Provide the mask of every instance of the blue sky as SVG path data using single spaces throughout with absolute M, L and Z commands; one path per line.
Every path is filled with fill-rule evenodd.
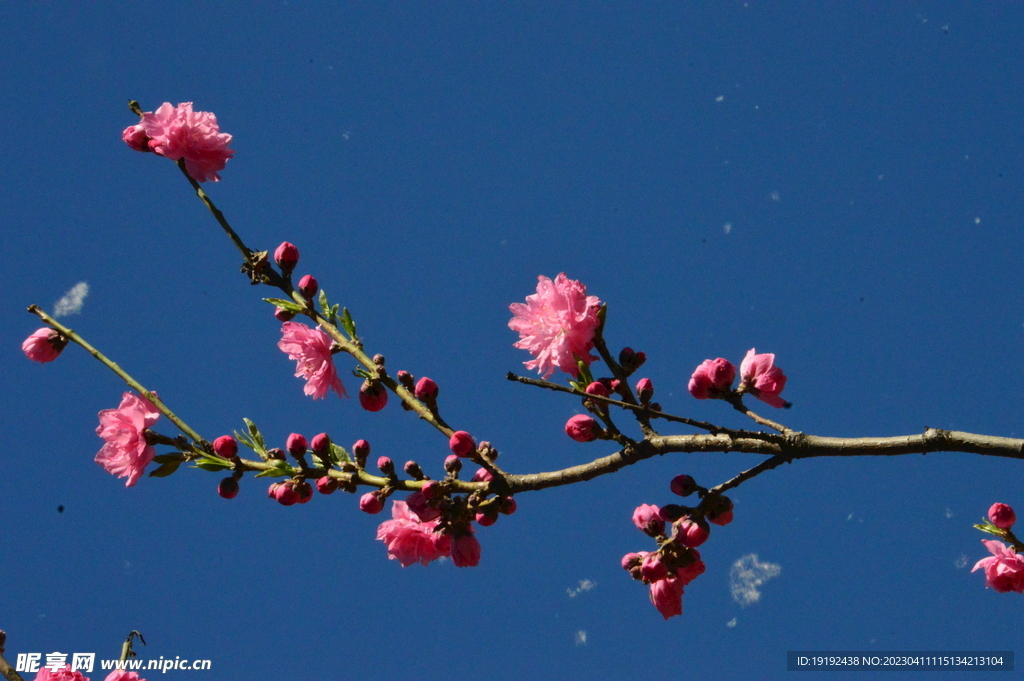
M 1021 596 L 994 594 L 970 568 L 985 552 L 974 524 L 995 500 L 1024 508 L 1017 462 L 939 453 L 888 460 L 805 461 L 770 472 L 736 490 L 736 520 L 701 547 L 709 570 L 686 589 L 684 616 L 664 622 L 618 563 L 625 552 L 652 548 L 629 520 L 636 504 L 671 502 L 668 480 L 684 471 L 710 487 L 757 463 L 749 454 L 672 455 L 575 487 L 522 495 L 517 514 L 479 532 L 484 558 L 477 569 L 399 567 L 373 537 L 382 516 L 369 517 L 345 494 L 286 509 L 266 499 L 266 483 L 247 477 L 236 500 L 216 496 L 217 475 L 189 469 L 127 489 L 95 464 L 97 411 L 117 406 L 124 384 L 76 347 L 45 367 L 25 361 L 19 343 L 39 325 L 23 309 L 32 302 L 48 308 L 79 281 L 91 291 L 68 324 L 152 389 L 208 440 L 254 420 L 279 447 L 290 432 L 327 432 L 345 446 L 361 437 L 399 462 L 414 458 L 435 477 L 448 450 L 444 439 L 393 404 L 373 415 L 351 400 L 310 401 L 277 344 L 280 326 L 237 270 L 238 257 L 172 163 L 123 146 L 129 98 L 152 110 L 167 100 L 214 112 L 238 153 L 208 192 L 247 242 L 264 249 L 289 239 L 332 299 L 350 308 L 370 351 L 386 354 L 389 367 L 436 379 L 446 420 L 495 444 L 508 471 L 537 472 L 585 462 L 613 451 L 607 443 L 577 444 L 561 432 L 577 401 L 505 381 L 529 356 L 514 348 L 507 307 L 533 291 L 537 276 L 565 272 L 609 304 L 608 343 L 645 350 L 658 401 L 670 412 L 744 428 L 721 402 L 695 402 L 685 391 L 690 372 L 706 357 L 739 360 L 750 347 L 774 354 L 789 378 L 785 424 L 810 433 L 841 436 L 911 434 L 930 426 L 1020 437 L 1024 297 L 1020 284 L 1024 83 L 1020 4 L 660 3 L 632 4 L 286 3 L 260 5 L 9 3 L 0 8 L 0 77 L 5 86 L 0 243 L 10 272 L 3 283 L 4 430 L 0 612 L 9 652 L 86 651 L 113 658 L 131 628 L 147 636 L 141 657 L 210 658 L 212 672 L 169 672 L 166 678 L 449 678 L 466 672 L 495 679 L 782 677 L 786 650 L 1013 650 Z M 780 570 L 745 607 L 731 595 L 730 568 L 749 555 Z

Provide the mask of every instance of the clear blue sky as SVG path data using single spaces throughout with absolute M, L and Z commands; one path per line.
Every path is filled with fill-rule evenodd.
M 48 366 L 26 362 L 18 345 L 38 324 L 23 308 L 51 304 L 80 280 L 91 286 L 83 310 L 67 322 L 132 373 L 209 440 L 253 419 L 277 446 L 293 431 L 371 442 L 375 451 L 439 474 L 447 443 L 395 404 L 374 415 L 336 397 L 313 403 L 277 345 L 280 324 L 237 270 L 239 257 L 171 163 L 122 145 L 130 98 L 151 110 L 167 100 L 214 112 L 238 152 L 209 192 L 247 242 L 264 249 L 292 240 L 328 295 L 352 309 L 370 351 L 386 354 L 389 366 L 436 379 L 447 421 L 495 444 L 511 472 L 554 470 L 610 453 L 609 444 L 576 444 L 561 432 L 577 401 L 505 381 L 529 356 L 513 347 L 507 306 L 532 292 L 538 274 L 568 273 L 609 304 L 608 342 L 645 350 L 658 401 L 671 412 L 739 427 L 747 425 L 721 403 L 693 401 L 684 386 L 703 358 L 740 359 L 749 347 L 773 353 L 789 377 L 787 425 L 806 432 L 842 436 L 910 434 L 929 426 L 1022 437 L 1024 299 L 1021 284 L 1024 129 L 1024 15 L 1019 4 L 741 3 L 519 4 L 286 2 L 277 4 L 9 3 L 0 8 L 0 80 L 3 84 L 0 243 L 9 270 L 2 286 L 2 394 L 0 627 L 8 631 L 8 652 L 86 651 L 113 658 L 129 629 L 146 635 L 142 657 L 211 658 L 213 671 L 167 673 L 166 679 L 370 678 L 452 679 L 463 673 L 493 679 L 784 677 L 786 650 L 1006 650 L 1019 645 L 1020 595 L 995 595 L 969 567 L 986 554 L 973 527 L 994 500 L 1024 508 L 1019 463 L 951 453 L 886 460 L 806 461 L 768 473 L 735 492 L 736 520 L 701 547 L 709 571 L 686 588 L 684 615 L 665 623 L 618 563 L 625 552 L 652 548 L 629 520 L 636 504 L 671 502 L 668 481 L 683 471 L 709 487 L 756 463 L 757 457 L 733 454 L 667 456 L 582 486 L 521 496 L 517 514 L 479 532 L 484 557 L 478 569 L 399 567 L 374 538 L 377 523 L 344 494 L 285 509 L 265 497 L 266 483 L 247 477 L 232 502 L 215 495 L 219 475 L 189 469 L 127 489 L 95 464 L 97 411 L 117 406 L 124 384 L 76 347 Z M 782 569 L 748 608 L 732 599 L 729 567 L 749 553 Z M 595 586 L 570 598 L 583 579 Z

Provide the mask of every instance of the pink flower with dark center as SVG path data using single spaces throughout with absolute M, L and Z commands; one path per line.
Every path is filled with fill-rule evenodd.
M 535 358 L 524 363 L 527 369 L 536 369 L 547 379 L 557 368 L 574 377 L 578 375 L 577 357 L 588 366 L 597 358 L 591 355 L 595 331 L 599 324 L 597 314 L 601 304 L 597 296 L 586 296 L 586 286 L 560 272 L 554 280 L 539 275 L 536 294 L 526 296 L 526 303 L 514 303 L 509 307 L 514 316 L 508 323 L 509 327 L 521 335 L 514 347 L 528 350 Z
M 982 540 L 982 542 L 993 555 L 978 561 L 972 570 L 984 569 L 986 580 L 986 587 L 992 587 L 995 591 L 1003 593 L 1011 591 L 1024 594 L 1024 557 L 1017 554 L 1015 548 L 994 540 Z
M 311 328 L 299 322 L 285 322 L 282 327 L 282 338 L 278 343 L 278 347 L 297 363 L 295 376 L 305 378 L 307 382 L 303 392 L 315 399 L 325 398 L 328 389 L 332 389 L 341 397 L 348 397 L 345 389 L 338 376 L 332 360 L 331 348 L 332 342 L 329 336 L 318 328 Z
M 155 449 L 146 442 L 144 431 L 154 425 L 160 417 L 160 413 L 151 402 L 130 392 L 125 392 L 118 408 L 99 411 L 100 424 L 95 431 L 106 442 L 94 460 L 110 473 L 118 477 L 127 477 L 126 487 L 135 485 L 147 466 L 155 457 Z
M 43 327 L 32 333 L 22 344 L 22 349 L 27 358 L 35 362 L 46 363 L 55 360 L 68 343 L 68 339 L 55 330 L 49 327 Z
M 215 115 L 209 112 L 193 111 L 191 102 L 185 102 L 174 108 L 168 103 L 164 103 L 154 112 L 146 112 L 139 124 L 148 138 L 149 150 L 175 161 L 184 159 L 187 172 L 196 182 L 204 182 L 208 180 L 219 181 L 219 173 L 235 152 L 227 147 L 233 136 L 221 133 Z M 135 149 L 140 139 L 137 132 L 126 131 L 122 134 L 127 144 Z
M 692 396 L 698 399 L 722 398 L 728 393 L 735 378 L 736 368 L 728 361 L 721 357 L 714 360 L 707 359 L 699 365 L 694 372 L 688 384 L 688 389 Z
M 381 523 L 378 529 L 377 538 L 385 543 L 390 559 L 397 559 L 404 568 L 416 562 L 426 565 L 438 558 L 451 555 L 451 537 L 435 532 L 440 520 L 421 522 L 415 515 L 411 514 L 405 502 L 401 501 L 394 501 L 392 507 L 393 519 Z
M 674 575 L 650 583 L 650 600 L 666 621 L 673 616 L 682 615 L 682 598 L 684 590 L 684 582 Z
M 787 378 L 779 368 L 774 365 L 775 355 L 770 353 L 756 354 L 756 349 L 752 348 L 746 355 L 741 364 L 740 370 L 742 379 L 740 387 L 771 406 L 778 408 L 788 407 L 789 403 L 779 397 L 787 382 Z

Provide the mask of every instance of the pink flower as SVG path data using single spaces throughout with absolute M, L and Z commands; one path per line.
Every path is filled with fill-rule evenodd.
M 1012 591 L 1019 593 L 1024 593 L 1024 558 L 1018 555 L 1015 548 L 994 540 L 981 540 L 993 556 L 979 560 L 972 570 L 984 569 L 986 580 L 986 587 L 990 587 L 1001 593 Z
M 592 417 L 581 413 L 570 418 L 565 425 L 565 433 L 572 439 L 578 442 L 584 443 L 594 441 L 602 434 L 603 430 Z
M 130 392 L 125 392 L 118 409 L 109 409 L 99 412 L 100 425 L 96 429 L 97 434 L 106 442 L 94 459 L 110 473 L 120 477 L 127 477 L 126 487 L 135 485 L 147 466 L 155 457 L 155 449 L 146 442 L 144 431 L 154 425 L 160 416 L 160 412 L 149 401 Z
M 51 327 L 43 327 L 32 333 L 22 344 L 22 349 L 27 358 L 35 362 L 46 363 L 56 359 L 67 344 L 69 340 Z
M 543 276 L 538 277 L 537 293 L 526 297 L 526 303 L 514 303 L 509 307 L 514 316 L 508 323 L 509 327 L 520 334 L 520 339 L 513 347 L 529 350 L 535 359 L 524 363 L 527 369 L 536 369 L 546 378 L 559 369 L 574 377 L 578 374 L 577 357 L 588 366 L 597 358 L 588 353 L 593 347 L 593 337 L 599 322 L 597 315 L 601 302 L 596 296 L 586 296 L 586 286 L 577 281 L 569 279 L 561 272 L 553 281 Z
M 666 620 L 673 616 L 682 615 L 682 597 L 684 590 L 684 582 L 675 576 L 671 576 L 650 583 L 650 600 Z
M 183 159 L 189 175 L 198 182 L 204 182 L 208 180 L 219 181 L 219 173 L 235 152 L 227 147 L 232 139 L 231 135 L 220 132 L 215 115 L 208 112 L 193 111 L 191 102 L 184 102 L 176 108 L 165 102 L 154 112 L 146 112 L 139 124 L 148 138 L 149 150 L 175 161 Z M 138 132 L 129 133 L 130 128 L 123 133 L 123 139 L 135 149 L 139 141 Z
M 451 548 L 451 555 L 453 564 L 457 567 L 474 567 L 478 565 L 481 557 L 481 546 L 471 530 L 469 533 L 461 535 L 452 541 Z
M 694 372 L 688 384 L 688 389 L 692 396 L 699 399 L 721 398 L 728 393 L 735 378 L 736 370 L 733 364 L 724 358 L 718 358 L 714 360 L 708 359 L 701 363 Z
M 787 382 L 787 378 L 779 368 L 774 365 L 775 355 L 770 353 L 758 354 L 753 347 L 746 355 L 741 364 L 740 370 L 742 378 L 741 387 L 769 405 L 778 408 L 788 407 L 789 403 L 779 397 Z
M 42 667 L 38 672 L 34 681 L 89 681 L 88 677 L 86 677 L 79 671 L 71 671 L 71 665 L 65 664 L 62 668 L 57 671 L 53 671 L 48 667 Z
M 415 386 L 415 394 L 417 398 L 426 401 L 436 400 L 439 391 L 438 384 L 428 377 L 421 377 Z
M 278 347 L 297 363 L 295 376 L 305 378 L 307 382 L 303 392 L 315 399 L 323 399 L 329 389 L 333 389 L 341 397 L 348 397 L 345 389 L 338 376 L 332 361 L 330 337 L 319 328 L 314 329 L 297 322 L 285 322 L 282 327 L 282 338 L 278 343 Z
M 404 568 L 416 562 L 426 565 L 440 557 L 451 555 L 451 537 L 435 532 L 440 520 L 421 522 L 415 515 L 411 514 L 405 502 L 401 501 L 394 501 L 392 507 L 393 520 L 382 522 L 378 529 L 377 539 L 382 540 L 387 547 L 390 559 L 397 559 Z
M 655 537 L 663 533 L 665 524 L 659 515 L 659 509 L 656 505 L 643 504 L 636 508 L 632 516 L 632 519 L 636 527 L 650 536 Z
M 989 510 L 988 515 L 992 524 L 1001 529 L 1007 530 L 1011 528 L 1016 521 L 1016 516 L 1014 511 L 1010 506 L 1000 503 L 995 503 Z
M 688 584 L 697 577 L 705 572 L 706 568 L 705 564 L 701 559 L 699 552 L 695 549 L 691 549 L 690 552 L 693 556 L 694 560 L 686 566 L 677 570 L 677 575 L 684 586 Z
M 289 242 L 285 241 L 278 246 L 274 253 L 274 259 L 285 275 L 290 274 L 296 266 L 299 260 L 299 251 L 295 245 Z

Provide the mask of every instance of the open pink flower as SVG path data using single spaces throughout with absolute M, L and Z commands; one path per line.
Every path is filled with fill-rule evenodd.
M 49 327 L 43 327 L 32 333 L 22 344 L 22 350 L 30 360 L 41 363 L 45 363 L 55 360 L 68 343 L 68 339 L 55 330 Z
M 440 523 L 439 519 L 422 523 L 409 509 L 405 502 L 395 500 L 392 506 L 393 519 L 382 523 L 378 529 L 377 538 L 385 543 L 389 554 L 389 559 L 397 559 L 404 568 L 416 562 L 426 565 L 438 558 L 451 555 L 451 538 L 435 531 Z
M 978 561 L 972 570 L 984 569 L 986 580 L 986 587 L 992 587 L 995 591 L 1003 593 L 1011 591 L 1024 594 L 1024 557 L 1017 554 L 1015 548 L 994 540 L 982 540 L 982 542 L 993 555 Z
M 130 392 L 124 392 L 120 406 L 116 409 L 109 409 L 99 412 L 100 425 L 96 429 L 97 434 L 106 442 L 94 459 L 110 473 L 118 477 L 127 477 L 126 487 L 134 486 L 143 473 L 145 468 L 154 458 L 156 450 L 145 441 L 144 431 L 154 425 L 160 416 L 160 412 L 149 401 Z
M 746 355 L 741 364 L 740 370 L 742 379 L 741 387 L 759 399 L 776 408 L 788 407 L 789 403 L 779 397 L 787 382 L 787 378 L 779 368 L 774 365 L 775 355 L 770 353 L 756 354 L 756 349 L 752 348 Z
M 332 360 L 331 348 L 332 342 L 329 336 L 318 328 L 311 328 L 299 322 L 285 322 L 282 327 L 282 338 L 278 343 L 278 347 L 297 363 L 295 376 L 304 378 L 307 382 L 303 392 L 317 400 L 325 397 L 328 389 L 333 389 L 341 397 L 348 397 L 345 389 L 338 376 Z
M 219 173 L 235 152 L 227 147 L 233 136 L 221 133 L 215 115 L 209 112 L 193 111 L 191 102 L 180 103 L 176 108 L 165 102 L 154 112 L 146 112 L 138 125 L 149 139 L 147 147 L 154 152 L 175 161 L 184 158 L 186 169 L 191 177 L 200 183 L 208 180 L 219 181 Z M 129 137 L 127 129 L 123 135 L 127 144 L 137 149 L 138 134 Z
M 560 272 L 553 281 L 545 276 L 538 276 L 537 293 L 526 297 L 526 303 L 512 303 L 510 309 L 514 316 L 507 325 L 521 335 L 514 347 L 528 350 L 535 358 L 524 363 L 527 369 L 536 369 L 546 378 L 559 369 L 574 377 L 578 375 L 577 356 L 588 366 L 597 358 L 591 355 L 594 334 L 599 322 L 597 315 L 601 303 L 597 296 L 586 296 L 586 286 Z

